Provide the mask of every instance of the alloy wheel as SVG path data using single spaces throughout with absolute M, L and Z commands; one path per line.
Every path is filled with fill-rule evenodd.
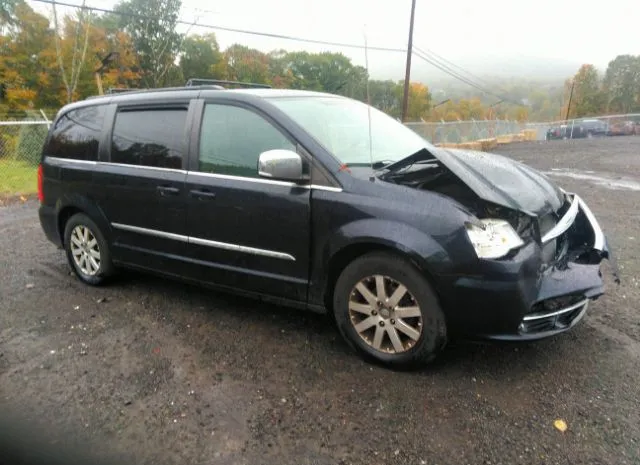
M 88 276 L 94 276 L 99 271 L 101 262 L 101 255 L 97 239 L 91 230 L 87 227 L 83 225 L 77 225 L 72 231 L 70 239 L 70 247 L 74 262 L 82 273 Z
M 420 338 L 423 326 L 422 312 L 415 298 L 403 284 L 387 276 L 379 275 L 373 275 L 363 279 L 354 286 L 349 296 L 349 317 L 354 329 L 358 334 L 369 346 L 384 353 L 397 354 L 405 352 L 413 348 Z

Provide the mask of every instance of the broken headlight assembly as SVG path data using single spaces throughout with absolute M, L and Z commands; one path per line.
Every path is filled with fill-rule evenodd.
M 494 259 L 502 257 L 506 255 L 512 250 L 525 244 L 518 234 L 507 221 L 498 219 L 481 219 L 478 224 L 466 223 L 466 232 L 474 248 L 478 258 L 489 259 Z

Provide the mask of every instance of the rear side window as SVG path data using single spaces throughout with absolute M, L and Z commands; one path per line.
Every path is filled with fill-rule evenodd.
M 270 123 L 259 115 L 247 109 L 228 105 L 212 104 L 206 104 L 202 124 L 200 140 L 199 165 L 199 171 L 247 177 L 258 177 L 257 164 L 260 153 L 274 149 L 287 149 L 295 151 L 295 145 Z
M 117 163 L 155 167 L 182 169 L 182 159 L 185 149 L 185 125 L 187 113 L 187 108 L 164 109 L 121 111 L 117 113 L 113 130 L 111 156 L 111 162 Z
M 60 117 L 52 131 L 50 140 L 45 154 L 49 156 L 71 159 L 97 161 L 99 144 L 106 110 L 106 105 L 84 107 L 69 111 Z

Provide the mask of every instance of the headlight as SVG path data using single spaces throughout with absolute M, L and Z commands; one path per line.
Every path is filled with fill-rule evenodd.
M 511 250 L 524 244 L 522 240 L 508 222 L 500 219 L 482 219 L 483 228 L 477 226 L 469 223 L 466 224 L 466 231 L 478 257 L 488 259 L 499 258 L 505 255 Z

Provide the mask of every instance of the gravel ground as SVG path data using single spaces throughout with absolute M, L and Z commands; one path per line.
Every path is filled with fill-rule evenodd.
M 477 344 L 458 342 L 447 349 L 437 364 L 417 373 L 397 373 L 367 364 L 348 351 L 328 318 L 220 294 L 150 276 L 128 273 L 108 287 L 97 289 L 84 286 L 71 276 L 63 255 L 43 238 L 33 201 L 0 209 L 0 406 L 10 407 L 33 425 L 43 427 L 43 438 L 58 445 L 90 443 L 92 453 L 111 455 L 145 464 L 448 464 L 640 464 L 640 315 L 640 260 L 640 136 L 605 139 L 516 144 L 497 149 L 548 173 L 567 189 L 580 193 L 597 215 L 614 247 L 622 273 L 622 285 L 614 285 L 607 272 L 608 294 L 592 305 L 586 319 L 570 332 L 550 340 L 526 344 Z M 569 427 L 563 434 L 553 426 L 561 418 Z

